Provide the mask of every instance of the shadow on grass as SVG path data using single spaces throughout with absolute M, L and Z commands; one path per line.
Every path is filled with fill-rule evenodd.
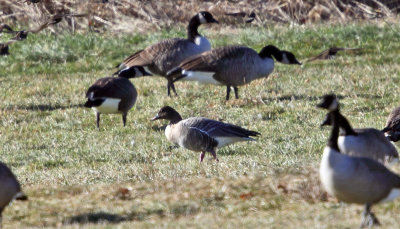
M 288 101 L 295 100 L 301 100 L 316 101 L 320 101 L 323 97 L 323 95 L 319 96 L 315 96 L 301 95 L 286 95 L 278 97 L 277 96 L 277 100 L 280 101 L 285 101 L 290 100 Z M 336 95 L 338 99 L 342 99 L 346 97 L 338 94 L 336 94 Z
M 30 105 L 11 105 L 4 108 L 6 110 L 21 110 L 40 111 L 50 111 L 62 109 L 78 108 L 82 108 L 84 107 L 83 104 L 79 104 L 63 105 L 55 104 L 57 105 L 38 104 L 39 105 L 32 104 Z
M 124 216 L 102 212 L 97 212 L 99 213 L 87 213 L 71 217 L 64 222 L 66 224 L 78 224 L 97 223 L 119 223 L 125 221 L 127 221 L 131 218 L 127 216 Z
M 64 224 L 87 224 L 91 223 L 94 224 L 107 223 L 116 224 L 127 221 L 141 221 L 146 220 L 149 216 L 153 215 L 161 217 L 165 217 L 165 213 L 163 209 L 154 209 L 150 210 L 135 212 L 133 212 L 127 215 L 121 215 L 103 212 L 91 213 L 86 213 L 70 217 L 64 221 Z

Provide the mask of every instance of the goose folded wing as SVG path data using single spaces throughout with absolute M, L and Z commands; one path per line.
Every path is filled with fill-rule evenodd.
M 219 70 L 221 66 L 225 66 L 226 62 L 229 66 L 229 62 L 239 59 L 246 55 L 249 52 L 255 52 L 255 51 L 246 47 L 240 46 L 228 46 L 223 48 L 215 49 L 188 58 L 181 63 L 180 66 L 181 69 L 189 71 L 198 71 L 215 72 Z
M 213 137 L 239 137 L 248 138 L 251 136 L 257 136 L 261 134 L 259 132 L 247 130 L 239 126 L 234 125 L 221 122 L 214 120 L 203 118 L 195 118 L 191 119 L 184 120 L 189 122 L 186 123 L 192 127 L 195 127 L 204 131 Z
M 89 88 L 86 94 L 87 99 L 90 95 L 92 98 L 106 97 L 115 98 L 120 98 L 122 99 L 131 95 L 132 91 L 128 89 L 131 87 L 126 84 L 130 82 L 125 81 L 125 78 L 105 78 L 99 80 L 93 85 Z M 116 79 L 122 79 L 120 80 L 114 80 Z M 92 97 L 91 95 L 93 92 Z
M 128 57 L 123 61 L 123 65 L 127 67 L 138 66 L 144 66 L 152 64 L 155 59 L 161 55 L 173 49 L 182 39 L 176 38 L 171 38 L 152 45 L 146 48 L 135 53 Z

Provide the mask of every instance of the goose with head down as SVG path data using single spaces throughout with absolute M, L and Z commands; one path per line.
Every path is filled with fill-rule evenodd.
M 241 141 L 248 141 L 255 140 L 250 136 L 258 136 L 260 133 L 242 128 L 238 126 L 201 117 L 193 117 L 185 119 L 182 119 L 181 115 L 174 109 L 166 105 L 165 107 L 161 108 L 158 113 L 152 120 L 163 119 L 169 120 L 170 122 L 165 130 L 165 134 L 168 140 L 184 148 L 197 152 L 201 152 L 200 161 L 203 161 L 206 152 L 210 152 L 216 161 L 218 161 L 216 154 L 216 149 L 222 147 Z

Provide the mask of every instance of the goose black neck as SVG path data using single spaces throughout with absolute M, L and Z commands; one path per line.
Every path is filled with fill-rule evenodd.
M 171 115 L 169 119 L 170 119 L 170 124 L 175 124 L 181 121 L 182 119 L 181 115 L 177 112 L 176 111 L 172 114 Z
M 358 135 L 351 126 L 347 119 L 338 111 L 337 110 L 339 120 L 338 120 L 340 123 L 340 127 L 344 130 L 344 134 L 345 136 L 349 136 L 351 135 L 356 136 Z
M 197 36 L 201 36 L 198 32 L 198 28 L 200 25 L 201 24 L 199 20 L 197 15 L 191 19 L 187 28 L 188 38 L 190 40 L 194 43 Z
M 269 46 L 265 46 L 259 53 L 259 56 L 262 58 L 272 58 L 272 56 L 276 58 L 274 59 L 281 60 L 282 58 L 282 54 L 281 50 L 276 47 L 272 45 L 267 45 Z
M 329 114 L 332 121 L 332 129 L 331 134 L 328 140 L 327 146 L 328 146 L 332 149 L 336 150 L 336 151 L 340 152 L 338 145 L 339 129 L 339 111 L 337 110 L 333 111 L 332 110 Z

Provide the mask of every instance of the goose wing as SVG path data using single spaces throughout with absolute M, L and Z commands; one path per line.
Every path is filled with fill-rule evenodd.
M 99 98 L 104 97 L 125 99 L 131 98 L 136 92 L 135 88 L 129 80 L 125 78 L 115 77 L 107 77 L 98 80 L 89 88 L 86 94 L 87 99 L 88 98 Z
M 234 61 L 238 59 L 242 59 L 245 56 L 253 54 L 258 55 L 255 51 L 249 48 L 242 46 L 228 46 L 220 48 L 211 50 L 198 55 L 193 56 L 188 58 L 181 63 L 179 67 L 183 70 L 192 71 L 196 71 L 215 72 L 219 70 L 221 67 L 226 65 L 222 63 L 230 64 L 229 63 Z
M 162 55 L 169 52 L 177 46 L 178 46 L 180 42 L 184 40 L 185 39 L 177 38 L 171 38 L 173 39 L 168 39 L 152 45 L 148 47 L 133 54 L 125 59 L 121 65 L 125 67 L 140 66 L 145 66 L 155 63 L 153 62 Z
M 187 125 L 188 126 L 197 128 L 205 132 L 211 136 L 214 137 L 235 137 L 250 138 L 250 136 L 256 136 L 260 135 L 260 133 L 255 131 L 248 130 L 236 125 L 221 122 L 214 120 L 203 118 L 188 118 L 190 119 L 183 120 L 183 125 Z

